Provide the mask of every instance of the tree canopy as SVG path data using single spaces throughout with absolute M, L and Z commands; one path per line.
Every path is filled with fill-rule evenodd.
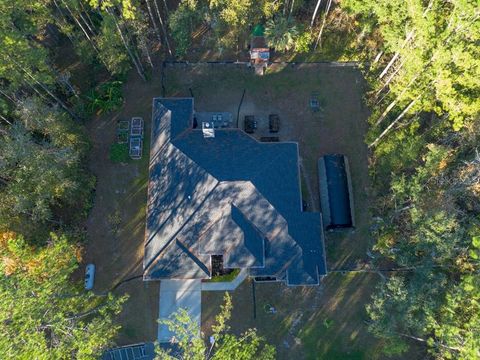
M 72 282 L 71 278 L 78 265 L 79 257 L 78 248 L 64 236 L 50 235 L 46 247 L 32 248 L 22 237 L 10 232 L 3 232 L 0 238 L 0 273 L 0 354 L 3 359 L 27 358 L 32 359 L 97 359 L 105 345 L 110 345 L 119 327 L 113 321 L 113 316 L 119 312 L 123 298 L 115 299 L 111 295 L 97 296 L 90 292 L 85 292 L 79 282 Z
M 30 98 L 18 103 L 16 112 L 18 120 L 1 135 L 0 150 L 0 197 L 0 227 L 4 230 L 21 230 L 23 234 L 29 235 L 40 229 L 49 222 L 57 224 L 67 221 L 66 213 L 57 209 L 75 205 L 89 195 L 93 180 L 83 169 L 82 160 L 86 155 L 89 146 L 82 129 L 63 112 L 54 107 L 47 107 L 36 98 Z
M 434 357 L 468 359 L 480 357 L 478 336 L 472 335 L 479 332 L 478 287 L 480 265 L 478 261 L 479 209 L 477 205 L 480 194 L 477 188 L 479 177 L 478 145 L 479 135 L 477 130 L 480 110 L 478 81 L 472 81 L 480 75 L 477 44 L 480 39 L 478 4 L 472 1 L 435 2 L 409 1 L 388 1 L 366 2 L 347 0 L 341 5 L 353 14 L 369 33 L 370 39 L 377 42 L 376 54 L 372 54 L 371 65 L 365 73 L 372 89 L 367 98 L 372 108 L 372 113 L 367 141 L 371 150 L 371 172 L 378 197 L 373 210 L 377 220 L 374 233 L 377 239 L 375 247 L 377 264 L 393 263 L 400 271 L 388 273 L 377 289 L 367 310 L 371 320 L 369 327 L 373 334 L 385 340 L 387 353 L 396 354 L 405 352 L 412 341 L 423 345 Z
M 353 0 L 347 0 L 341 5 L 357 15 L 362 22 L 373 32 L 381 34 L 381 43 L 378 49 L 392 55 L 385 67 L 378 72 L 372 71 L 372 83 L 376 89 L 376 98 L 387 97 L 404 109 L 413 103 L 408 109 L 409 115 L 421 111 L 432 111 L 440 115 L 446 115 L 456 130 L 474 120 L 480 110 L 480 100 L 474 94 L 480 93 L 480 88 L 476 80 L 479 70 L 479 47 L 475 45 L 480 39 L 480 28 L 478 22 L 479 10 L 477 1 L 459 0 L 446 3 L 433 0 L 427 3 L 419 0 L 406 2 L 398 1 L 374 1 L 368 2 Z M 377 122 L 381 121 L 383 114 Z
M 298 27 L 291 18 L 279 17 L 276 19 L 272 19 L 267 22 L 265 30 L 265 36 L 268 42 L 269 46 L 274 48 L 280 51 L 290 50 L 295 48 L 296 41 L 299 35 Z

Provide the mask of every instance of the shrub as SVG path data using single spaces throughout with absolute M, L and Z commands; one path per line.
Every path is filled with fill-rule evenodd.
M 214 276 L 208 281 L 210 282 L 229 282 L 234 280 L 240 272 L 240 269 L 233 269 L 233 271 L 227 274 L 222 275 Z
M 126 162 L 130 159 L 129 158 L 128 144 L 124 143 L 120 144 L 119 143 L 115 143 L 111 145 L 110 150 L 110 160 L 117 163 L 120 162 Z
M 295 51 L 299 53 L 306 53 L 310 51 L 310 47 L 312 44 L 314 40 L 314 38 L 310 30 L 309 31 L 308 29 L 304 31 L 297 37 L 295 45 Z
M 117 110 L 121 107 L 123 103 L 122 86 L 122 81 L 115 80 L 101 84 L 91 91 L 87 97 L 89 103 L 87 106 L 89 114 L 97 114 L 106 113 Z
M 269 46 L 274 48 L 278 51 L 288 51 L 297 48 L 295 44 L 297 39 L 299 35 L 299 30 L 297 25 L 293 19 L 284 17 L 278 17 L 278 18 L 269 20 L 266 25 L 265 32 L 265 36 L 267 40 Z

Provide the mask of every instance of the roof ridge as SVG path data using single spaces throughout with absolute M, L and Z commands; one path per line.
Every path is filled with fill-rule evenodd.
M 173 142 L 176 140 L 181 137 L 184 137 L 194 129 L 190 127 L 187 127 L 187 128 L 178 133 L 174 138 L 170 138 L 169 141 L 172 145 L 176 147 L 178 150 L 184 152 Z M 192 158 L 185 153 L 184 153 L 188 158 L 193 160 Z
M 176 245 L 190 260 L 196 264 L 199 269 L 209 276 L 210 274 L 208 267 L 188 248 L 181 240 L 175 237 L 162 251 L 161 255 L 165 255 L 167 249 L 169 249 Z M 144 276 L 150 272 L 154 267 L 154 265 L 160 262 L 161 256 L 157 256 L 151 263 L 144 271 Z

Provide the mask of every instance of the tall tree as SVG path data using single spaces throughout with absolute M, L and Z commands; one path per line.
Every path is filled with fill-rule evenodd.
M 88 143 L 80 127 L 76 125 L 60 110 L 46 107 L 37 99 L 20 102 L 17 112 L 18 120 L 1 135 L 0 146 L 0 229 L 14 229 L 25 234 L 40 230 L 42 224 L 51 223 L 58 225 L 66 220 L 63 209 L 74 206 L 78 210 L 78 214 L 82 214 L 92 186 L 93 181 L 83 167 L 83 158 L 88 148 Z
M 480 343 L 477 337 L 470 335 L 477 332 L 480 319 L 477 307 L 479 272 L 480 225 L 478 221 L 480 210 L 475 204 L 480 198 L 478 183 L 480 172 L 480 163 L 474 150 L 478 143 L 478 133 L 467 129 L 457 133 L 452 130 L 447 122 L 432 122 L 433 126 L 422 125 L 429 130 L 420 136 L 412 136 L 413 131 L 418 131 L 418 122 L 422 118 L 414 118 L 413 124 L 399 130 L 376 150 L 376 168 L 379 191 L 385 194 L 378 200 L 378 212 L 382 219 L 376 235 L 378 239 L 374 249 L 384 258 L 404 271 L 394 273 L 379 285 L 367 309 L 371 319 L 370 330 L 377 336 L 385 339 L 389 353 L 404 352 L 412 341 L 424 345 L 428 351 L 438 358 L 472 359 L 480 356 Z M 424 143 L 422 139 L 432 139 L 438 143 Z M 390 183 L 389 189 L 383 185 Z
M 194 359 L 202 359 L 221 360 L 225 359 L 248 360 L 260 359 L 265 360 L 275 359 L 275 350 L 273 346 L 266 344 L 263 338 L 258 336 L 255 329 L 250 329 L 239 336 L 229 333 L 230 328 L 227 324 L 231 316 L 232 304 L 230 296 L 225 292 L 224 304 L 221 307 L 221 312 L 217 315 L 215 323 L 212 327 L 212 334 L 210 338 L 210 344 L 208 348 L 205 341 L 201 335 L 197 324 L 191 320 L 186 310 L 182 309 L 171 317 L 171 319 L 162 321 L 175 335 L 176 340 L 179 348 L 178 355 L 162 349 L 157 349 L 157 360 Z
M 415 106 L 409 109 L 409 115 L 419 111 L 433 111 L 440 115 L 447 114 L 453 127 L 457 130 L 474 119 L 480 108 L 480 101 L 477 96 L 471 95 L 480 93 L 480 87 L 472 79 L 479 74 L 479 49 L 474 44 L 480 40 L 480 28 L 477 21 L 480 16 L 480 11 L 475 1 L 465 0 L 455 0 L 448 4 L 432 1 L 425 3 L 419 0 L 406 2 L 392 1 L 361 2 L 356 0 L 346 0 L 342 5 L 359 16 L 365 24 L 382 35 L 383 49 L 379 49 L 391 54 L 391 57 L 376 81 L 372 81 L 373 87 L 377 89 L 377 97 L 386 90 L 389 94 L 381 99 L 392 100 L 393 106 L 387 106 L 378 123 L 397 106 L 403 109 L 412 101 L 417 98 Z
M 192 38 L 192 34 L 195 28 L 202 22 L 203 18 L 202 10 L 199 6 L 197 1 L 187 0 L 182 0 L 176 10 L 170 13 L 168 24 L 175 44 L 175 53 L 179 56 L 184 56 L 187 52 L 191 44 Z
M 75 245 L 70 244 L 65 237 L 52 234 L 46 246 L 39 248 L 30 247 L 24 240 L 13 233 L 3 233 L 0 239 L 0 254 L 3 260 L 0 265 L 0 358 L 5 359 L 97 359 L 105 347 L 110 345 L 119 327 L 113 321 L 113 316 L 119 312 L 124 298 L 114 298 L 111 294 L 99 297 L 83 290 L 81 284 L 71 282 L 70 278 L 78 265 L 78 250 Z
M 105 14 L 102 21 L 100 33 L 96 40 L 100 52 L 99 56 L 106 65 L 107 68 L 112 75 L 122 74 L 129 70 L 131 66 L 128 55 L 125 50 L 122 40 L 118 32 L 113 15 Z

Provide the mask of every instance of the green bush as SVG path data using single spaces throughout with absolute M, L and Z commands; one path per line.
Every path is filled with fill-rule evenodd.
M 126 162 L 130 159 L 129 156 L 128 144 L 124 143 L 120 144 L 119 143 L 115 143 L 111 145 L 110 150 L 110 160 L 117 163 L 120 162 Z
M 126 132 L 121 132 L 117 134 L 117 142 L 120 143 L 127 143 L 129 138 L 129 134 Z
M 275 50 L 282 52 L 283 51 L 289 51 L 296 48 L 296 42 L 299 36 L 299 28 L 295 20 L 290 17 L 283 17 L 281 16 L 274 19 L 267 21 L 265 31 L 265 37 L 269 46 L 275 48 Z
M 118 80 L 114 80 L 99 85 L 95 88 L 91 90 L 87 96 L 88 103 L 87 105 L 87 109 L 90 114 L 98 114 L 106 113 L 117 110 L 121 107 L 123 103 L 122 86 L 123 82 Z
M 297 37 L 295 45 L 295 51 L 299 53 L 306 53 L 310 51 L 310 48 L 314 40 L 314 38 L 310 30 L 306 29 Z
M 223 275 L 220 275 L 212 277 L 209 281 L 212 282 L 229 282 L 234 280 L 240 272 L 240 269 L 234 269 L 231 273 Z

